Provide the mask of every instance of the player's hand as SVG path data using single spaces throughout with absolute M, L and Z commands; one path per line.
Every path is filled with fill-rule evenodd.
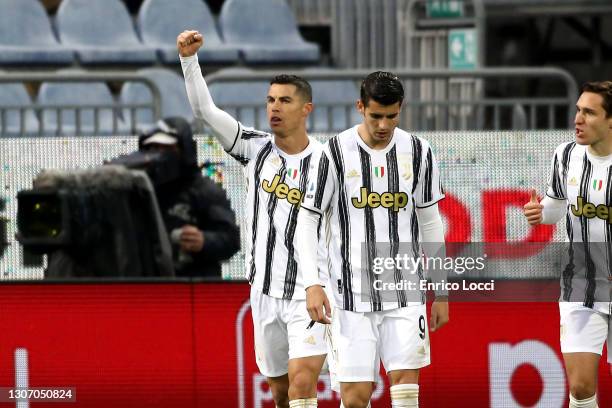
M 306 288 L 306 297 L 307 309 L 311 319 L 314 321 L 325 324 L 331 324 L 331 309 L 329 301 L 323 289 L 320 285 L 314 285 Z
M 531 194 L 530 201 L 524 205 L 524 215 L 527 219 L 529 224 L 533 226 L 540 224 L 542 221 L 542 217 L 543 205 L 540 204 L 538 200 L 536 190 L 532 188 Z
M 179 34 L 177 38 L 177 48 L 180 56 L 185 57 L 189 57 L 194 55 L 203 44 L 203 37 L 198 31 L 192 30 L 187 30 Z
M 182 251 L 195 253 L 202 250 L 204 243 L 204 236 L 203 232 L 196 227 L 191 225 L 186 225 L 181 228 L 180 243 L 180 247 Z
M 430 331 L 434 332 L 446 324 L 449 320 L 449 313 L 448 298 L 445 296 L 436 298 L 432 304 L 431 310 L 430 325 Z

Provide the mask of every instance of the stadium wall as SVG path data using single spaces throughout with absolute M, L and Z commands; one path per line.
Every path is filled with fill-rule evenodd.
M 92 408 L 105 407 L 125 408 L 200 407 L 274 407 L 265 379 L 258 373 L 255 361 L 248 284 L 241 282 L 219 283 L 148 283 L 67 284 L 7 283 L 0 285 L 0 387 L 15 387 L 16 383 L 48 388 L 70 387 L 74 389 L 77 406 Z M 522 407 L 561 408 L 567 406 L 566 381 L 559 348 L 558 304 L 554 302 L 530 303 L 456 303 L 451 304 L 451 321 L 441 332 L 431 334 L 432 365 L 422 370 L 420 402 L 423 407 L 517 408 Z M 604 353 L 599 369 L 599 407 L 612 406 L 612 375 Z M 322 374 L 319 384 L 319 407 L 326 408 L 339 407 L 339 395 L 331 391 L 328 376 Z M 384 375 L 374 391 L 373 406 L 390 406 L 387 380 Z M 36 402 L 37 407 L 54 407 L 58 403 Z M 0 404 L 6 400 L 6 391 L 0 388 Z

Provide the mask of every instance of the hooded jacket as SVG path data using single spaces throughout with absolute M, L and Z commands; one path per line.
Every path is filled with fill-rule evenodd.
M 178 244 L 171 239 L 174 263 L 177 276 L 221 277 L 221 261 L 228 259 L 240 249 L 240 236 L 234 213 L 223 188 L 210 179 L 202 175 L 197 164 L 197 156 L 196 145 L 190 125 L 185 119 L 178 117 L 171 117 L 159 121 L 155 128 L 139 137 L 139 150 L 143 149 L 145 140 L 157 133 L 162 133 L 175 138 L 177 142 L 179 166 L 178 177 L 157 185 L 153 179 L 159 206 L 168 234 L 188 224 L 196 227 L 202 231 L 204 236 L 204 246 L 200 252 L 182 253 Z

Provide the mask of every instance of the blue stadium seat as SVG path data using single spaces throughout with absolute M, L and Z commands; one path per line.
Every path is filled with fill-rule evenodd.
M 210 84 L 209 89 L 216 106 L 227 112 L 239 121 L 245 126 L 254 127 L 259 130 L 270 131 L 269 125 L 266 112 L 266 97 L 270 86 L 268 81 L 258 81 L 238 82 L 219 82 Z M 247 73 L 252 71 L 242 68 L 230 68 L 218 72 L 243 72 Z
M 238 47 L 234 47 L 224 44 L 217 31 L 215 22 L 209 8 L 203 0 L 144 0 L 138 14 L 138 26 L 143 42 L 149 46 L 157 49 L 161 61 L 165 63 L 179 63 L 175 40 L 177 35 L 187 28 L 197 30 L 204 35 L 204 45 L 198 53 L 199 60 L 203 62 L 226 63 L 233 63 L 239 60 Z
M 304 41 L 300 36 L 294 16 L 285 0 L 226 0 L 223 4 L 220 15 L 219 22 L 223 37 L 226 42 L 240 47 L 242 56 L 247 63 L 255 64 L 288 63 L 316 63 L 319 58 L 319 49 L 317 45 Z
M 137 36 L 130 16 L 124 4 L 119 0 L 63 0 L 57 12 L 56 23 L 60 39 L 63 44 L 74 49 L 81 64 L 86 65 L 109 64 L 153 64 L 156 60 L 155 50 L 141 43 Z
M 162 117 L 177 116 L 181 116 L 190 121 L 194 118 L 187 96 L 184 81 L 182 77 L 170 70 L 161 68 L 140 69 L 138 73 L 144 75 L 152 80 L 159 88 L 162 100 L 161 112 Z M 147 86 L 141 83 L 127 82 L 123 86 L 119 98 L 121 104 L 128 104 L 149 103 L 153 101 L 151 92 Z M 150 127 L 160 118 L 154 118 L 151 109 L 144 109 L 136 109 L 136 117 L 134 131 L 141 131 Z M 123 109 L 122 113 L 124 122 L 132 128 L 132 111 L 129 109 Z
M 44 129 L 43 134 L 76 135 L 108 135 L 125 133 L 126 127 L 117 115 L 117 133 L 113 129 L 113 109 L 115 102 L 107 85 L 102 82 L 78 82 L 70 83 L 50 82 L 41 84 L 38 96 L 38 103 L 42 105 L 62 107 L 75 106 L 81 108 L 78 115 L 75 108 L 63 108 L 59 110 L 54 108 L 43 109 L 42 117 Z M 97 131 L 94 107 L 103 105 L 112 107 L 99 109 Z M 58 116 L 61 121 L 61 126 L 58 122 Z M 77 119 L 81 124 L 77 125 Z
M 359 96 L 359 91 L 354 81 L 350 80 L 314 80 L 310 81 L 311 87 L 312 85 L 314 109 L 309 118 L 309 132 L 338 132 L 349 128 L 356 124 L 361 123 L 362 118 L 356 108 L 355 104 Z
M 51 28 L 51 24 L 44 8 L 38 0 L 0 0 L 0 65 L 63 65 L 72 64 L 75 53 L 59 44 Z
M 3 115 L 0 109 L 0 134 L 10 136 L 22 134 L 22 113 L 14 107 L 23 106 L 33 106 L 32 101 L 23 84 L 21 83 L 0 83 L 0 105 L 5 112 Z M 25 113 L 23 124 L 25 133 L 32 134 L 38 131 L 38 121 L 34 112 L 32 109 L 27 109 Z M 6 118 L 6 124 L 2 123 L 5 116 Z

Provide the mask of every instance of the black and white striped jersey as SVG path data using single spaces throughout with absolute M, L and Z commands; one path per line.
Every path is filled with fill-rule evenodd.
M 327 223 L 326 234 L 331 283 L 336 305 L 346 310 L 361 312 L 387 310 L 424 302 L 423 294 L 417 290 L 416 296 L 408 296 L 405 290 L 391 291 L 393 299 L 383 298 L 369 285 L 375 278 L 372 266 L 374 258 L 396 256 L 401 246 L 407 247 L 414 257 L 420 257 L 419 228 L 416 209 L 431 206 L 444 197 L 440 181 L 438 166 L 427 141 L 396 128 L 392 140 L 383 150 L 375 150 L 368 147 L 358 134 L 358 125 L 339 134 L 326 143 L 315 167 L 309 176 L 309 182 L 302 207 L 321 214 Z M 397 269 L 392 279 L 399 281 L 410 279 L 404 271 Z M 385 243 L 386 253 L 378 253 L 377 243 Z M 416 273 L 420 279 L 423 272 L 420 268 Z M 366 253 L 362 255 L 362 246 Z
M 566 225 L 568 246 L 566 257 L 562 264 L 561 277 L 561 301 L 582 302 L 584 306 L 595 309 L 603 313 L 610 313 L 610 297 L 612 282 L 607 279 L 612 276 L 612 156 L 600 157 L 590 154 L 587 147 L 573 142 L 568 142 L 557 147 L 553 156 L 548 186 L 547 195 L 554 199 L 565 200 L 567 204 Z
M 313 155 L 321 151 L 323 145 L 315 139 L 309 138 L 309 144 L 305 150 L 298 154 L 288 155 L 277 147 L 271 134 L 244 127 L 239 123 L 238 133 L 228 153 L 245 167 L 245 176 L 247 180 L 246 225 L 247 248 L 245 248 L 246 274 L 249 283 L 265 294 L 276 298 L 289 299 L 305 299 L 305 292 L 302 279 L 298 270 L 294 241 L 298 211 L 312 165 Z M 320 256 L 319 269 L 324 277 L 327 273 L 324 254 Z M 321 239 L 321 251 L 325 249 Z

